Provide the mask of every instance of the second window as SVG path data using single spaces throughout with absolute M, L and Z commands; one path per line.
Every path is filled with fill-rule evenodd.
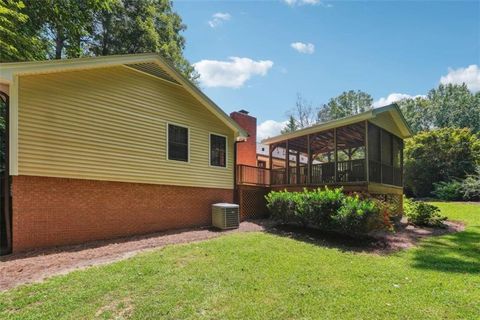
M 226 167 L 227 151 L 227 137 L 214 134 L 210 134 L 210 166 Z

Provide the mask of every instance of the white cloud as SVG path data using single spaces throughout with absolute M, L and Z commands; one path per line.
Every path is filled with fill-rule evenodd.
M 440 82 L 442 84 L 446 84 L 450 83 L 455 84 L 460 84 L 465 83 L 469 89 L 473 92 L 480 91 L 480 67 L 477 65 L 471 65 L 465 68 L 450 69 L 447 75 L 441 77 Z
M 215 28 L 221 25 L 226 21 L 230 20 L 231 19 L 231 15 L 228 13 L 216 12 L 218 13 L 213 14 L 211 20 L 208 21 L 208 23 L 211 28 Z
M 255 75 L 265 76 L 269 70 L 273 66 L 273 62 L 269 60 L 262 60 L 256 61 L 249 58 L 231 57 L 230 56 L 229 61 L 207 60 L 202 60 L 193 64 L 196 70 L 200 75 L 199 79 L 201 84 L 207 87 L 222 87 L 239 88 L 243 86 L 245 82 Z
M 291 47 L 295 50 L 301 53 L 308 54 L 313 54 L 315 50 L 315 48 L 314 44 L 310 43 L 294 42 L 295 43 L 291 43 Z
M 279 122 L 274 120 L 266 120 L 257 126 L 257 141 L 261 141 L 266 138 L 275 136 L 280 134 L 280 131 L 284 128 L 288 121 Z
M 318 0 L 283 0 L 283 2 L 290 6 L 294 6 L 309 5 L 322 5 L 323 7 L 330 8 L 334 6 L 331 4 L 324 4 L 322 1 Z
M 283 0 L 286 4 L 290 6 L 301 5 L 305 4 L 314 5 L 320 3 L 320 0 Z
M 385 106 L 401 100 L 406 99 L 421 97 L 426 98 L 426 96 L 424 95 L 419 95 L 413 96 L 408 94 L 400 93 L 391 93 L 386 97 L 382 97 L 373 103 L 373 107 L 375 108 Z

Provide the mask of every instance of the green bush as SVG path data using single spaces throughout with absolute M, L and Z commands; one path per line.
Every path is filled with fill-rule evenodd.
M 432 193 L 439 199 L 447 201 L 454 201 L 463 200 L 464 193 L 462 187 L 462 182 L 457 180 L 453 180 L 448 182 L 444 182 L 434 183 L 434 190 Z
M 480 165 L 476 167 L 476 172 L 473 174 L 469 174 L 462 182 L 461 188 L 463 193 L 463 198 L 466 200 L 480 200 Z
M 440 209 L 433 205 L 426 203 L 422 201 L 415 201 L 405 198 L 404 203 L 404 213 L 407 218 L 409 223 L 417 226 L 438 227 L 445 227 L 444 221 L 448 219 L 440 214 Z
M 272 191 L 266 196 L 267 204 L 271 214 L 271 218 L 286 223 L 298 223 L 318 228 L 342 233 L 355 234 L 361 234 L 389 226 L 384 217 L 384 211 L 379 202 L 369 199 L 362 199 L 357 195 L 349 196 L 344 194 L 341 189 L 317 189 L 312 191 L 294 192 L 281 191 L 277 192 Z
M 438 183 L 442 181 L 450 181 L 456 179 L 464 179 L 467 174 L 474 174 L 476 165 L 480 165 L 480 139 L 468 129 L 443 128 L 427 132 L 422 132 L 405 141 L 404 160 L 404 181 L 407 192 L 417 197 L 428 197 L 434 189 L 434 183 Z

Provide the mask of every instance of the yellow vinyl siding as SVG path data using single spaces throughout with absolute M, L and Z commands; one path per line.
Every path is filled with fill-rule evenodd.
M 108 68 L 37 75 L 21 76 L 19 82 L 19 175 L 30 175 L 162 184 L 200 187 L 233 188 L 233 132 L 225 123 L 204 107 L 182 87 L 141 73 L 122 66 Z M 190 141 L 190 163 L 167 160 L 166 151 L 167 122 L 189 127 Z M 209 134 L 213 131 L 227 136 L 228 150 L 227 169 L 209 166 Z

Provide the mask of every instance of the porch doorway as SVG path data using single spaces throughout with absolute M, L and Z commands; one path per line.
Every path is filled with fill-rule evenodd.
M 11 188 L 11 179 L 9 173 L 9 96 L 0 90 L 0 255 L 11 253 L 12 249 L 12 227 Z

